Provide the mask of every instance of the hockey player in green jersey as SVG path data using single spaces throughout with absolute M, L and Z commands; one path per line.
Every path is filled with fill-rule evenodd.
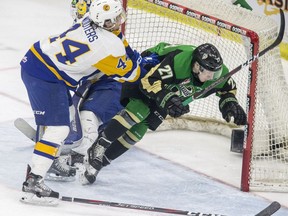
M 80 174 L 80 181 L 84 184 L 90 184 L 95 182 L 99 170 L 121 155 L 137 142 L 139 142 L 145 134 L 148 129 L 156 130 L 166 117 L 168 115 L 176 118 L 189 112 L 189 107 L 188 102 L 191 102 L 191 98 L 194 94 L 210 85 L 215 81 L 229 72 L 228 68 L 224 65 L 221 55 L 214 45 L 207 43 L 201 45 L 197 47 L 190 45 L 172 45 L 165 43 L 161 43 L 156 46 L 143 52 L 142 56 L 153 54 L 157 54 L 160 61 L 160 63 L 149 71 L 145 77 L 141 79 L 140 85 L 124 84 L 122 89 L 121 104 L 126 107 L 121 111 L 110 121 L 105 129 L 99 135 L 96 141 L 88 150 L 88 154 L 85 159 L 86 167 L 86 171 Z M 236 84 L 231 77 L 218 85 L 212 90 L 202 97 L 206 97 L 212 94 L 219 96 L 219 109 L 224 119 L 229 122 L 233 119 L 235 124 L 240 125 L 245 125 L 247 120 L 246 114 L 236 99 Z

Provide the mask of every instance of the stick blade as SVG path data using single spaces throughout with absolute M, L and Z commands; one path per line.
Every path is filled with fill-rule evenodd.
M 281 207 L 280 203 L 276 201 L 273 202 L 268 206 L 260 212 L 254 216 L 270 216 L 272 215 L 280 209 Z
M 33 141 L 35 142 L 36 140 L 36 133 L 35 129 L 31 126 L 22 118 L 17 118 L 14 122 L 14 126 L 22 133 L 27 137 Z

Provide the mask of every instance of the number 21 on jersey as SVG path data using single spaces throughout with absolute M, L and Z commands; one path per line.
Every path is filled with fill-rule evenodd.
M 171 68 L 170 65 L 165 65 L 164 68 L 158 68 L 157 71 L 158 71 L 160 75 L 163 80 L 166 79 L 173 77 L 173 73 Z

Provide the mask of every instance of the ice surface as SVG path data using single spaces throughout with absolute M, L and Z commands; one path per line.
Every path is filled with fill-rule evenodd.
M 116 160 L 99 174 L 96 185 L 82 187 L 78 181 L 65 183 L 47 182 L 48 185 L 65 196 L 151 206 L 207 213 L 215 213 L 236 216 L 253 215 L 268 205 L 271 201 L 276 200 L 288 207 L 288 194 L 278 193 L 244 193 L 239 190 L 241 170 L 241 155 L 229 152 L 230 141 L 226 138 L 209 134 L 181 131 L 151 133 L 146 136 L 140 144 Z M 81 215 L 90 216 L 112 216 L 173 215 L 171 214 L 156 213 L 93 205 L 62 202 L 58 207 L 43 207 L 27 205 L 18 202 L 21 195 L 21 186 L 25 176 L 26 166 L 30 161 L 34 144 L 13 127 L 13 120 L 21 116 L 33 124 L 33 116 L 29 104 L 25 88 L 21 81 L 19 62 L 32 43 L 45 36 L 62 32 L 72 23 L 69 13 L 69 0 L 58 1 L 54 0 L 17 0 L 5 3 L 5 7 L 0 7 L 0 78 L 1 82 L 0 91 L 1 110 L 0 115 L 0 189 L 1 193 L 0 200 L 1 211 L 10 216 L 26 215 L 61 216 Z M 288 215 L 288 209 L 283 207 L 275 216 L 283 216 Z M 288 71 L 288 63 L 285 61 L 285 70 Z

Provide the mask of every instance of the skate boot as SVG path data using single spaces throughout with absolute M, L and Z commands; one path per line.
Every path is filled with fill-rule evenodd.
M 110 146 L 111 142 L 101 136 L 95 142 L 87 151 L 88 155 L 84 157 L 84 164 L 86 169 L 80 173 L 79 178 L 80 181 L 83 185 L 88 184 L 93 184 L 96 180 L 96 178 L 99 172 L 103 166 L 103 161 L 105 161 L 105 164 L 110 164 L 110 163 L 109 159 L 105 156 L 105 152 L 108 147 Z
M 96 180 L 96 178 L 101 168 L 99 170 L 95 169 L 90 165 L 88 161 L 88 157 L 86 155 L 84 158 L 84 166 L 82 170 L 80 171 L 79 172 L 79 180 L 82 185 L 93 184 Z
M 96 180 L 96 178 L 98 174 L 103 167 L 109 165 L 110 163 L 110 161 L 104 154 L 103 158 L 103 162 L 100 167 L 101 167 L 100 169 L 96 169 L 91 166 L 88 161 L 88 157 L 86 155 L 84 158 L 84 167 L 80 170 L 79 171 L 79 180 L 82 185 L 93 184 Z
M 24 182 L 22 187 L 23 195 L 20 200 L 21 202 L 30 204 L 43 205 L 57 205 L 59 200 L 59 193 L 54 191 L 47 186 L 44 182 L 44 178 L 42 176 L 32 173 L 31 170 L 30 166 L 28 164 L 27 174 L 25 182 Z
M 71 162 L 71 156 L 69 155 L 64 155 L 55 159 L 52 164 L 46 175 L 46 180 L 59 181 L 66 181 L 70 182 L 75 180 L 76 170 L 76 168 L 69 165 Z
M 89 163 L 94 169 L 99 170 L 102 168 L 103 158 L 104 155 L 106 150 L 111 144 L 111 142 L 104 137 L 102 136 L 100 136 L 95 142 L 88 150 L 88 161 Z
M 80 164 L 83 164 L 84 162 L 84 155 L 83 155 L 72 150 L 71 155 L 70 165 L 72 166 L 76 166 Z

